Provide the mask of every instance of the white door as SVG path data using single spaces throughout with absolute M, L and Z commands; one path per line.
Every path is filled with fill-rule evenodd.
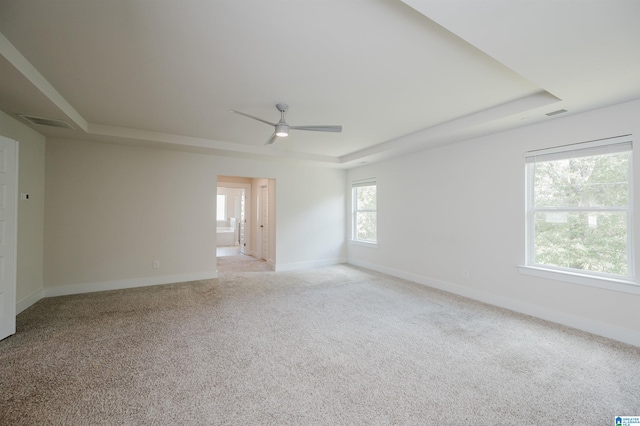
M 18 143 L 13 140 L 0 136 L 0 339 L 3 339 L 15 333 L 16 320 L 16 252 L 17 230 L 17 173 Z
M 260 208 L 261 212 L 261 216 L 260 220 L 261 226 L 261 258 L 267 261 L 268 257 L 268 187 L 264 186 L 261 189 L 261 204 Z

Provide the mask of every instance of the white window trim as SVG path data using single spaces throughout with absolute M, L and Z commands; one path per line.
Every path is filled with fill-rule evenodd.
M 358 211 L 354 207 L 355 199 L 353 192 L 354 188 L 368 186 L 376 186 L 376 195 L 377 193 L 377 183 L 376 178 L 368 178 L 366 179 L 352 181 L 351 186 L 351 233 L 349 242 L 354 245 L 358 245 L 366 247 L 376 248 L 378 247 L 377 226 L 377 214 L 378 210 L 377 203 L 377 196 L 376 199 L 376 241 L 370 241 L 357 239 L 355 238 L 356 232 L 355 226 L 356 222 L 356 215 Z M 360 212 L 368 211 L 366 210 L 360 210 Z M 375 210 L 368 210 L 370 212 Z
M 519 265 L 518 270 L 520 274 L 525 275 L 582 285 L 640 295 L 640 284 L 634 281 L 619 279 L 614 278 L 576 273 L 572 271 L 564 271 L 535 266 Z
M 587 271 L 583 273 L 568 269 L 532 263 L 533 237 L 533 230 L 531 229 L 533 209 L 529 207 L 533 205 L 533 194 L 530 170 L 526 170 L 526 207 L 525 264 L 517 266 L 520 274 L 549 279 L 634 294 L 640 294 L 640 285 L 635 274 L 635 257 L 633 229 L 636 224 L 632 223 L 634 218 L 633 211 L 633 160 L 629 165 L 629 206 L 623 210 L 628 212 L 627 230 L 628 246 L 628 277 L 601 274 Z M 570 152 L 575 153 L 579 150 L 588 155 L 596 155 L 608 152 L 626 151 L 625 146 L 630 146 L 633 154 L 631 134 L 616 137 L 528 152 L 525 153 L 525 161 L 528 167 L 535 163 L 536 157 L 549 159 L 558 158 L 571 158 L 575 156 L 563 154 Z
M 354 240 L 353 238 L 349 240 L 349 244 L 353 245 L 366 247 L 373 248 L 378 248 L 378 243 L 376 242 L 369 242 L 361 240 Z

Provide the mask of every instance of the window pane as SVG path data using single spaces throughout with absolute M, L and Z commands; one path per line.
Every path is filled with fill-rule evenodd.
M 376 210 L 376 185 L 356 187 L 356 192 L 357 210 Z
M 356 212 L 356 239 L 359 240 L 372 241 L 376 241 L 376 212 Z
M 225 220 L 226 218 L 226 195 L 221 194 L 217 194 L 217 220 Z
M 535 179 L 534 183 L 535 191 L 535 208 L 545 207 L 624 206 L 628 205 L 628 189 L 630 152 L 623 152 L 614 154 L 602 155 L 536 163 L 534 173 Z
M 535 263 L 610 274 L 627 275 L 627 217 L 626 212 L 563 212 L 536 212 L 534 216 L 535 226 Z

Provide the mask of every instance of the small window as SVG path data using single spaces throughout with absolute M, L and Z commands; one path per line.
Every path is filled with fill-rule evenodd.
M 377 243 L 377 188 L 375 180 L 368 180 L 366 181 L 354 182 L 352 185 L 352 209 L 353 213 L 352 222 L 352 240 L 367 243 Z
M 634 265 L 632 237 L 633 215 L 631 197 L 632 167 L 632 141 L 627 137 L 572 145 L 550 149 L 528 152 L 526 156 L 527 186 L 527 265 L 583 274 L 621 279 L 631 279 L 634 275 Z
M 226 220 L 226 195 L 222 194 L 217 194 L 217 220 Z

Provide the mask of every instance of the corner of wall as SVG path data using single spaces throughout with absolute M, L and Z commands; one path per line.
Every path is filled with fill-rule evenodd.
M 45 290 L 41 289 L 22 299 L 17 301 L 16 306 L 16 315 L 19 314 L 39 301 L 44 297 L 44 291 Z
M 17 276 L 16 290 L 17 312 L 20 312 L 39 300 L 43 291 L 44 245 L 44 203 L 45 181 L 45 136 L 39 133 L 12 117 L 0 111 L 0 134 L 19 142 L 19 165 L 18 188 L 19 193 L 29 193 L 29 201 L 19 201 L 18 208 Z

